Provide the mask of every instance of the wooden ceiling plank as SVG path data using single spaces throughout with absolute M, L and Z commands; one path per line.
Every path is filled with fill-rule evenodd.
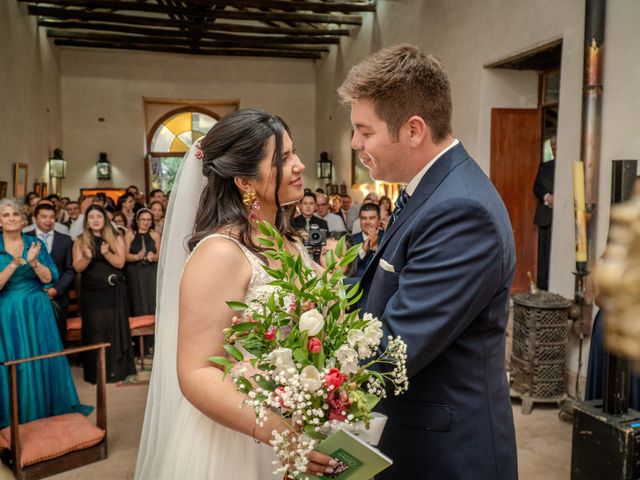
M 79 40 L 148 45 L 192 46 L 192 39 L 188 38 L 180 39 L 173 37 L 144 37 L 129 35 L 107 34 L 75 32 L 64 30 L 48 30 L 47 36 L 54 39 Z M 198 45 L 202 47 L 239 48 L 256 48 L 261 50 L 265 49 L 298 51 L 319 52 L 328 52 L 329 48 L 324 46 L 308 45 L 295 45 L 266 43 L 258 41 L 238 40 L 229 41 L 227 40 L 202 40 Z
M 358 15 L 343 15 L 316 13 L 282 12 L 273 11 L 265 12 L 215 9 L 215 11 L 203 10 L 198 4 L 185 7 L 170 5 L 163 3 L 124 2 L 111 0 L 47 0 L 47 3 L 58 7 L 41 7 L 42 2 L 33 0 L 18 0 L 29 4 L 30 14 L 32 8 L 51 10 L 59 10 L 63 13 L 71 13 L 71 9 L 60 7 L 82 7 L 86 13 L 89 8 L 93 14 L 103 13 L 93 11 L 97 9 L 138 11 L 143 12 L 165 14 L 173 14 L 191 17 L 201 16 L 205 14 L 213 14 L 217 18 L 241 20 L 252 20 L 261 21 L 265 20 L 354 25 L 362 25 L 362 17 Z
M 308 59 L 320 59 L 322 54 L 314 52 L 303 52 L 287 50 L 263 50 L 239 48 L 217 48 L 195 49 L 187 47 L 182 48 L 176 47 L 110 43 L 76 40 L 55 39 L 54 44 L 61 46 L 68 46 L 88 48 L 140 50 L 164 53 L 173 53 L 218 56 L 241 56 L 260 57 L 283 58 Z
M 143 27 L 103 23 L 67 21 L 53 21 L 45 19 L 40 19 L 37 25 L 48 28 L 63 30 L 69 29 L 83 31 L 83 30 L 128 33 L 141 35 L 183 38 L 190 38 L 190 32 L 170 29 Z M 340 39 L 336 36 L 275 35 L 256 35 L 232 33 L 205 31 L 201 29 L 200 33 L 203 38 L 218 40 L 242 40 L 257 41 L 265 43 L 302 44 L 340 44 Z
M 29 14 L 47 18 L 72 19 L 87 21 L 97 21 L 133 25 L 143 25 L 155 27 L 166 27 L 200 29 L 210 31 L 240 32 L 268 34 L 295 34 L 320 36 L 331 35 L 348 36 L 350 32 L 346 29 L 325 29 L 309 27 L 305 28 L 274 28 L 240 24 L 206 23 L 197 25 L 192 22 L 186 22 L 160 18 L 137 16 L 130 16 L 118 14 L 98 12 L 89 12 L 82 10 L 63 9 L 28 5 Z

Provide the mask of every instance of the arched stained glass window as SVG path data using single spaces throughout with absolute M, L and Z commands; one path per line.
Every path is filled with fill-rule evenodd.
M 211 127 L 217 123 L 217 119 L 203 112 L 181 109 L 180 111 L 166 116 L 151 134 L 149 161 L 148 169 L 149 173 L 149 186 L 150 190 L 159 189 L 168 192 L 172 189 L 177 171 L 183 156 L 197 139 L 205 135 Z

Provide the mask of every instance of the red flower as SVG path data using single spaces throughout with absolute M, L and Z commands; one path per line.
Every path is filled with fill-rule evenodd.
M 316 337 L 310 337 L 308 341 L 308 348 L 310 352 L 314 354 L 319 353 L 322 349 L 322 344 L 321 340 Z
M 276 333 L 276 328 L 272 326 L 265 332 L 264 336 L 265 340 L 270 341 L 275 339 Z
M 328 397 L 328 402 L 330 406 L 329 416 L 329 420 L 333 420 L 344 421 L 346 418 L 346 413 L 352 404 L 348 400 L 348 396 L 346 392 L 339 392 L 332 391 Z
M 331 391 L 336 391 L 342 384 L 347 378 L 340 370 L 336 368 L 331 368 L 324 378 L 324 382 L 327 388 L 333 387 Z

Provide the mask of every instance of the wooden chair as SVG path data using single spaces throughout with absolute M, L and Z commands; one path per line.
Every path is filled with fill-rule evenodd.
M 74 289 L 69 291 L 69 297 L 70 301 L 67 312 L 66 324 L 67 326 L 66 335 L 64 341 L 68 343 L 77 343 L 81 342 L 81 334 L 82 322 L 79 313 L 78 292 Z
M 149 335 L 154 335 L 155 331 L 155 315 L 143 315 L 139 316 L 129 317 L 130 333 L 132 337 L 136 336 L 139 337 L 139 348 L 141 363 L 141 372 L 144 372 L 144 336 Z
M 2 459 L 14 473 L 16 480 L 33 480 L 43 478 L 107 458 L 107 429 L 105 349 L 110 346 L 109 342 L 92 345 L 68 349 L 64 351 L 4 362 L 0 364 L 8 368 L 10 399 L 10 443 L 7 450 L 3 451 Z M 99 350 L 97 357 L 97 384 L 96 426 L 104 432 L 101 440 L 95 445 L 61 454 L 52 459 L 50 454 L 44 457 L 49 459 L 26 465 L 22 453 L 29 450 L 28 440 L 21 440 L 21 433 L 29 432 L 28 438 L 43 438 L 38 433 L 39 429 L 45 432 L 45 428 L 51 424 L 46 421 L 58 419 L 62 423 L 66 422 L 66 428 L 73 428 L 77 424 L 90 422 L 80 414 L 67 414 L 33 421 L 23 425 L 19 425 L 19 413 L 17 365 L 24 363 L 85 352 L 93 350 Z

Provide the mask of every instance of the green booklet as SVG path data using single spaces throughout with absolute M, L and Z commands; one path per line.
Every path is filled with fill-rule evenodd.
M 338 430 L 319 444 L 315 449 L 330 456 L 339 462 L 332 474 L 325 474 L 316 478 L 323 479 L 356 480 L 368 480 L 378 473 L 391 465 L 393 461 L 388 457 L 353 434 L 344 430 Z

